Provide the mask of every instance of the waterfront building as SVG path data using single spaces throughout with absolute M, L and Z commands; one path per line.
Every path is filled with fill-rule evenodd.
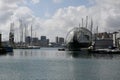
M 59 42 L 58 43 L 60 44 L 64 44 L 64 38 L 63 37 L 59 37 Z
M 113 32 L 113 40 L 114 46 L 118 47 L 120 50 L 120 29 L 119 31 Z
M 64 38 L 62 37 L 58 37 L 57 35 L 56 40 L 56 44 L 64 44 Z
M 98 36 L 96 37 L 100 39 L 104 39 L 108 38 L 112 39 L 113 37 L 112 33 L 102 32 L 103 33 L 99 33 L 95 34 Z
M 56 39 L 56 46 L 58 46 L 58 47 L 63 45 L 64 43 L 64 38 L 62 37 L 58 37 L 58 36 L 54 39 Z
M 31 40 L 31 38 L 32 37 L 29 36 L 25 37 L 25 42 L 26 44 L 30 44 Z
M 61 45 L 56 44 L 56 42 L 50 42 L 49 45 L 49 47 L 59 47 Z
M 46 38 L 46 36 L 41 36 L 41 39 L 39 41 L 40 46 L 43 47 L 48 47 L 49 45 L 49 39 Z
M 95 49 L 101 49 L 102 47 L 102 49 L 106 48 L 113 47 L 113 40 L 111 39 L 99 39 L 95 40 L 95 46 L 94 44 Z
M 51 40 L 47 39 L 47 47 L 49 45 L 49 41 Z
M 57 35 L 56 39 L 56 43 L 60 42 L 59 41 L 59 37 Z
M 41 40 L 43 41 L 46 41 L 46 36 L 41 36 Z
M 94 40 L 93 38 L 94 42 L 93 40 L 94 44 L 94 47 L 97 49 L 102 49 L 100 48 L 105 49 L 106 48 L 113 47 L 114 46 L 113 33 L 101 32 L 103 33 L 95 33 L 94 36 Z
M 32 38 L 32 44 L 36 46 L 39 46 L 38 40 L 39 41 L 37 37 L 33 37 L 35 38 Z

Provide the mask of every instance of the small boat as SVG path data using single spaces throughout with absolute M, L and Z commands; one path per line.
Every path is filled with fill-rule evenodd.
M 65 49 L 63 48 L 59 48 L 58 51 L 65 51 Z

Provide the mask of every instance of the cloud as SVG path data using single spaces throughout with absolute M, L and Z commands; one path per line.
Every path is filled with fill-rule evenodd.
M 118 30 L 116 31 L 120 30 L 120 16 L 109 16 L 106 21 L 106 25 L 109 26 L 107 27 L 113 31 L 114 31 Z
M 120 25 L 119 26 L 120 21 L 119 17 L 120 19 L 120 1 L 119 0 L 113 1 L 115 0 L 102 0 L 99 2 L 96 0 L 96 6 L 100 9 L 101 15 L 101 20 L 102 18 L 101 22 L 105 24 L 101 26 L 103 26 L 103 29 L 111 31 L 115 31 L 119 29 Z
M 50 15 L 47 11 L 45 14 L 45 17 L 50 17 Z
M 119 22 L 120 24 L 120 2 L 119 0 L 113 1 L 115 0 L 99 0 L 101 1 L 95 0 L 89 0 L 89 3 L 92 4 L 91 6 L 87 7 L 84 5 L 74 6 L 70 6 L 62 8 L 59 8 L 53 15 L 49 15 L 49 14 L 47 11 L 46 14 L 45 14 L 47 18 L 43 19 L 34 15 L 34 13 L 29 7 L 24 5 L 25 6 L 19 6 L 19 4 L 24 2 L 24 0 L 1 0 L 0 3 L 0 23 L 2 27 L 0 27 L 0 29 L 2 32 L 4 36 L 4 40 L 8 40 L 9 39 L 5 37 L 8 36 L 9 28 L 9 26 L 11 22 L 15 22 L 16 24 L 15 28 L 19 26 L 18 23 L 19 18 L 23 19 L 25 23 L 29 24 L 30 26 L 32 23 L 34 31 L 32 32 L 37 32 L 37 36 L 45 35 L 53 41 L 55 41 L 55 36 L 61 36 L 65 37 L 69 29 L 73 28 L 74 27 L 79 26 L 79 22 L 81 25 L 81 19 L 84 18 L 84 27 L 85 25 L 85 17 L 88 16 L 89 18 L 89 24 L 88 28 L 90 29 L 90 21 L 92 17 L 94 24 L 94 29 L 98 26 L 99 26 L 99 30 L 100 32 L 109 31 L 114 31 L 119 29 L 120 25 Z M 52 0 L 56 3 L 59 3 L 65 0 Z M 32 0 L 34 4 L 35 3 L 39 3 L 40 0 Z
M 64 0 L 53 0 L 54 3 L 60 3 Z
M 32 16 L 32 11 L 27 7 L 23 6 L 25 7 L 21 6 L 18 5 L 21 3 L 23 3 L 23 0 L 0 0 L 0 26 L 1 24 L 0 30 L 3 35 L 3 40 L 8 40 L 10 25 L 11 22 L 15 22 L 16 23 L 19 18 L 24 18 L 26 20 L 34 16 Z M 19 26 L 14 26 L 17 27 Z
M 40 0 L 30 0 L 35 4 L 36 4 L 40 2 Z
M 14 13 L 14 10 L 17 8 L 17 5 L 15 3 L 11 3 L 11 2 L 13 2 L 13 0 L 11 0 L 10 4 L 9 4 L 6 2 L 7 0 L 2 0 L 2 1 L 0 1 L 0 23 L 3 23 L 4 24 L 6 23 L 7 20 L 9 20 Z M 14 0 L 14 1 L 16 1 Z
M 61 36 L 65 37 L 67 33 L 67 31 L 71 28 L 73 28 L 79 25 L 80 22 L 81 24 L 81 18 L 84 17 L 84 19 L 86 15 L 83 13 L 87 13 L 87 8 L 86 10 L 85 6 L 75 7 L 70 6 L 70 7 L 58 9 L 54 15 L 53 17 L 52 15 L 52 18 L 45 20 L 42 22 L 41 27 L 43 27 L 46 33 L 45 34 L 49 36 L 52 40 L 53 42 L 55 38 L 55 36 Z M 82 12 L 80 15 L 81 10 Z
M 88 16 L 89 18 L 89 24 L 88 28 L 90 29 L 90 21 L 92 17 L 94 24 L 94 33 L 96 30 L 97 25 L 99 28 L 99 32 L 103 32 L 107 31 L 107 32 L 111 31 L 112 32 L 119 29 L 120 25 L 119 22 L 120 24 L 120 1 L 118 0 L 116 0 L 116 2 L 113 0 L 105 0 L 97 1 L 99 0 L 94 0 L 94 5 L 90 6 L 91 7 L 87 7 L 83 5 L 81 5 L 76 7 L 72 6 L 67 7 L 58 9 L 52 17 L 51 19 L 47 20 L 44 21 L 41 26 L 43 27 L 43 26 L 47 29 L 46 32 L 47 32 L 46 34 L 50 36 L 50 32 L 52 36 L 50 37 L 54 38 L 57 34 L 59 36 L 63 36 L 65 37 L 67 33 L 67 31 L 71 28 L 75 27 L 79 25 L 80 22 L 81 24 L 81 19 L 84 18 L 84 25 L 85 23 L 85 16 Z M 52 32 L 54 33 L 51 33 Z

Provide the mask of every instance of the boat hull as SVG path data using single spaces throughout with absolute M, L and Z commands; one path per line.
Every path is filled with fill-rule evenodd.
M 18 47 L 15 49 L 40 49 L 40 46 L 23 46 L 22 47 Z
M 87 48 L 92 44 L 90 43 L 85 42 L 87 43 L 84 42 L 84 43 L 75 42 L 69 42 L 67 45 L 68 50 L 77 51 L 81 49 L 82 48 Z

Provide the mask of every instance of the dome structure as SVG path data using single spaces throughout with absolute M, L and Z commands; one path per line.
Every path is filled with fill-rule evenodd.
M 66 37 L 66 44 L 68 49 L 78 49 L 88 47 L 91 45 L 92 39 L 92 32 L 87 29 L 88 28 L 80 27 L 76 27 L 74 28 L 68 32 L 67 36 Z

